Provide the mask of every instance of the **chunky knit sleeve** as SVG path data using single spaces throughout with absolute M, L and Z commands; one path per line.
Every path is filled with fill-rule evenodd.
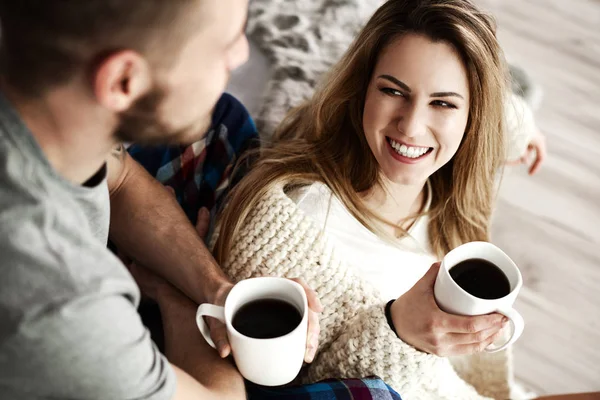
M 326 309 L 320 316 L 321 331 L 319 351 L 313 363 L 303 371 L 299 381 L 306 383 L 332 378 L 362 377 L 376 375 L 381 377 L 405 398 L 422 400 L 435 399 L 484 399 L 473 388 L 459 377 L 448 360 L 421 352 L 400 340 L 389 327 L 385 315 L 385 302 L 374 289 L 351 268 L 346 265 L 324 235 L 315 225 L 279 188 L 268 193 L 251 213 L 240 232 L 233 242 L 233 247 L 228 260 L 222 267 L 233 281 L 262 276 L 302 277 L 318 294 Z

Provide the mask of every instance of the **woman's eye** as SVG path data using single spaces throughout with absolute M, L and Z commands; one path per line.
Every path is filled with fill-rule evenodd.
M 388 95 L 393 96 L 399 96 L 404 97 L 404 94 L 400 91 L 399 90 L 387 87 L 383 87 L 385 88 L 381 88 L 380 91 Z
M 440 100 L 436 100 L 431 103 L 431 104 L 437 106 L 445 108 L 454 109 L 458 108 L 453 104 L 445 101 Z

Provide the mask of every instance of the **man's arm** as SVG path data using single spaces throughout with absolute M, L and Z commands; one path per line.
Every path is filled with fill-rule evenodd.
M 54 299 L 44 303 L 43 311 L 30 310 L 29 316 L 8 340 L 0 346 L 2 354 L 0 358 L 0 387 L 10 398 L 99 399 L 187 400 L 192 399 L 221 400 L 245 400 L 245 390 L 242 377 L 229 359 L 221 359 L 213 349 L 209 347 L 195 327 L 194 304 L 180 293 L 181 300 L 159 300 L 167 326 L 166 337 L 168 361 L 153 344 L 147 330 L 142 324 L 132 299 L 127 274 L 122 277 L 112 277 L 98 284 L 97 279 L 91 287 L 73 294 L 67 288 Z
M 179 205 L 163 186 L 145 171 L 143 167 L 130 157 L 123 145 L 117 145 L 108 160 L 108 182 L 111 199 L 111 208 L 110 239 L 127 255 L 164 278 L 197 303 L 218 302 L 230 289 L 230 283 L 216 262 Z
M 130 271 L 141 291 L 150 298 L 156 301 L 159 306 L 163 323 L 165 347 L 165 354 L 174 370 L 177 379 L 176 392 L 172 400 L 205 399 L 229 399 L 233 400 L 246 398 L 244 382 L 240 374 L 230 360 L 221 358 L 206 342 L 199 332 L 195 322 L 196 304 L 166 281 L 146 268 L 138 266 L 134 263 L 129 266 Z
M 212 387 L 207 387 L 203 386 L 182 370 L 173 365 L 177 379 L 177 385 L 175 395 L 171 400 L 196 400 L 200 399 L 207 400 L 221 400 L 225 399 L 232 400 L 241 400 L 246 398 L 245 390 L 243 380 L 235 381 L 223 382 L 225 377 L 221 375 L 221 381 L 222 389 L 213 382 L 209 382 Z
M 195 323 L 196 305 L 191 301 L 180 294 L 176 294 L 167 299 L 158 299 L 165 331 L 165 353 L 175 371 L 177 379 L 177 388 L 173 400 L 220 399 L 246 399 L 244 382 L 240 374 L 230 360 L 220 358 L 217 352 L 209 346 L 199 333 Z

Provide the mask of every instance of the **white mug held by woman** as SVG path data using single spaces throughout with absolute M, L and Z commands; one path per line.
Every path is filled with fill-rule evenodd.
M 495 352 L 503 350 L 515 342 L 523 332 L 524 326 L 524 321 L 521 315 L 513 309 L 513 305 L 522 286 L 522 277 L 517 265 L 500 249 L 489 242 L 470 242 L 453 249 L 444 257 L 437 276 L 434 287 L 434 294 L 437 304 L 443 311 L 454 314 L 470 316 L 498 313 L 502 314 L 508 318 L 513 328 L 510 338 L 503 344 L 498 347 L 489 347 L 484 350 L 488 352 Z M 452 277 L 450 271 L 454 267 L 461 262 L 472 259 L 479 259 L 484 260 L 498 267 L 508 280 L 510 287 L 502 297 L 489 299 L 478 297 L 464 290 Z M 496 282 L 479 281 L 477 285 L 495 284 Z

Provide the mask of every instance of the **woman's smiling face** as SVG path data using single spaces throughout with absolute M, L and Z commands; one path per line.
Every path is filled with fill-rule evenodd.
M 367 91 L 363 116 L 363 127 L 367 141 L 385 178 L 393 183 L 404 185 L 424 184 L 427 179 L 449 161 L 456 153 L 464 135 L 469 115 L 469 88 L 467 72 L 460 56 L 450 44 L 441 41 L 435 42 L 424 36 L 415 34 L 406 34 L 395 40 L 383 50 L 377 63 Z

